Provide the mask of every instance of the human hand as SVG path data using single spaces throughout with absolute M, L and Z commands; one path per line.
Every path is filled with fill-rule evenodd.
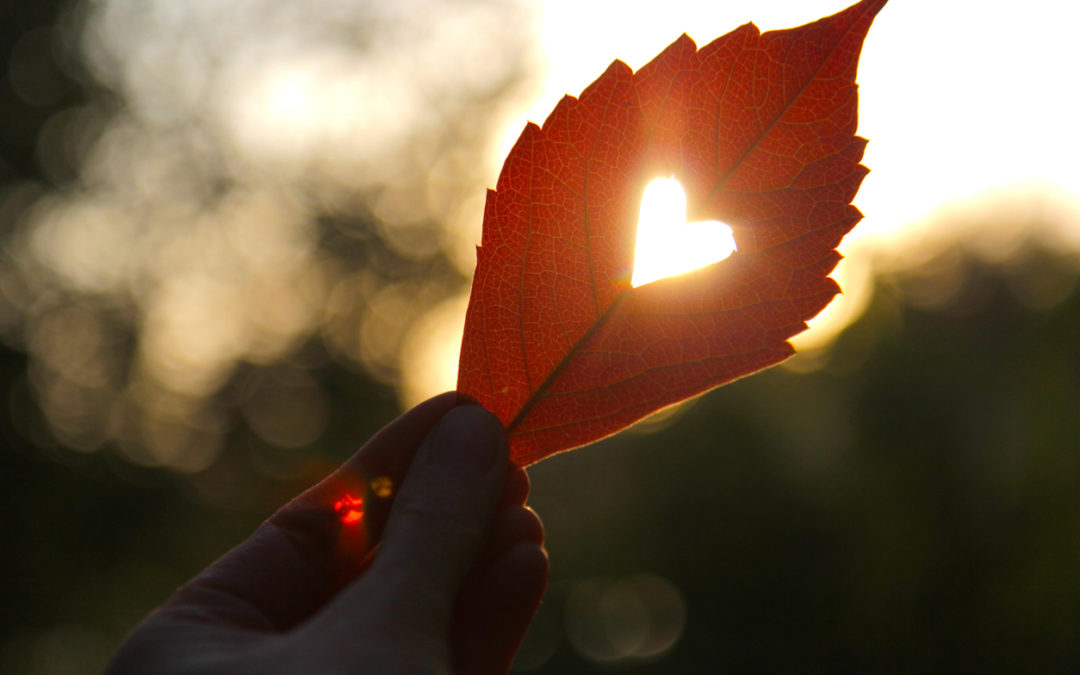
M 452 392 L 427 400 L 385 427 L 338 470 L 282 508 L 243 542 L 182 587 L 163 605 L 133 630 L 106 671 L 112 675 L 132 673 L 460 673 L 505 673 L 537 608 L 547 582 L 548 566 L 540 521 L 524 504 L 529 484 L 523 471 L 509 464 L 505 432 L 495 416 Z M 350 525 L 333 506 L 347 494 L 364 496 L 363 517 Z M 372 478 L 388 477 L 396 489 L 392 499 L 379 499 L 372 491 Z M 382 531 L 382 543 L 372 549 Z

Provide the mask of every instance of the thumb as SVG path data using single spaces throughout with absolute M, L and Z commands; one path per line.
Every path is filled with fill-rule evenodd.
M 479 405 L 466 405 L 450 409 L 423 441 L 398 492 L 388 519 L 380 546 L 370 570 L 344 594 L 354 598 L 352 603 L 342 597 L 346 606 L 379 598 L 381 626 L 388 631 L 418 630 L 430 637 L 445 637 L 457 593 L 488 534 L 496 512 L 509 466 L 506 432 L 497 418 Z

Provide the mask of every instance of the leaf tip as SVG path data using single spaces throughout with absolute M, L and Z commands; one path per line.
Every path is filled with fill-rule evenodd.
M 684 31 L 675 41 L 672 45 L 688 46 L 692 49 L 696 51 L 697 47 L 696 42 Z
M 605 77 L 609 73 L 618 76 L 633 76 L 633 71 L 625 62 L 620 59 L 615 59 L 609 66 L 607 70 L 604 74 Z

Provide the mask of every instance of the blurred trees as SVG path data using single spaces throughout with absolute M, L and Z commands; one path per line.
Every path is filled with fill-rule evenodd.
M 0 190 L 5 233 L 0 240 L 0 326 L 5 342 L 29 355 L 28 388 L 46 423 L 24 434 L 53 438 L 68 449 L 120 453 L 128 462 L 195 473 L 215 463 L 233 426 L 243 423 L 271 448 L 309 447 L 323 435 L 329 414 L 327 396 L 310 370 L 331 362 L 388 385 L 417 377 L 409 338 L 430 309 L 463 293 L 471 270 L 493 145 L 511 102 L 530 82 L 523 74 L 532 56 L 524 5 L 473 0 L 451 4 L 424 0 L 394 3 L 331 0 L 295 5 L 262 0 L 234 3 L 108 2 L 72 3 L 50 24 L 15 35 L 6 79 L 11 106 L 5 121 L 17 165 Z
M 582 452 L 561 456 L 535 467 L 533 504 L 546 520 L 556 580 L 545 619 L 569 628 L 566 598 L 582 580 L 646 573 L 667 577 L 684 595 L 687 615 L 685 632 L 669 656 L 654 665 L 629 658 L 614 661 L 631 671 L 686 672 L 727 669 L 737 672 L 1070 672 L 1079 664 L 1076 637 L 1080 628 L 1080 490 L 1080 311 L 1075 255 L 1035 247 L 1022 250 L 1008 265 L 988 265 L 953 249 L 917 268 L 879 279 L 867 315 L 845 331 L 816 371 L 801 375 L 781 366 L 708 394 L 663 432 L 649 436 L 622 435 Z M 1074 289 L 1059 306 L 1034 308 L 1024 293 L 1033 269 L 1058 269 Z M 542 672 L 590 672 L 563 640 Z M 924 291 L 933 279 L 952 281 L 952 290 L 926 305 Z M 608 615 L 607 640 L 629 629 L 617 615 Z
M 526 11 L 519 5 L 478 2 L 450 4 L 401 3 L 397 14 L 378 3 L 314 2 L 311 22 L 294 34 L 296 15 L 255 1 L 238 3 L 8 3 L 0 12 L 0 51 L 7 59 L 0 83 L 0 390 L 3 394 L 0 506 L 7 540 L 0 568 L 0 672 L 83 673 L 106 658 L 126 630 L 181 582 L 240 539 L 279 504 L 328 470 L 397 412 L 405 345 L 433 311 L 466 287 L 486 182 L 495 174 L 484 162 L 496 122 L 529 81 Z M 1080 625 L 1080 354 L 1078 257 L 1041 239 L 1033 231 L 999 256 L 976 255 L 956 243 L 929 246 L 921 260 L 878 270 L 871 307 L 831 348 L 718 390 L 660 421 L 535 466 L 532 503 L 547 522 L 554 572 L 552 590 L 518 663 L 536 672 L 694 672 L 725 668 L 739 672 L 1072 670 L 1079 665 L 1072 643 Z M 487 39 L 454 54 L 448 46 L 482 28 Z M 1029 224 L 1008 221 L 979 227 L 1024 232 Z
M 691 672 L 723 667 L 750 672 L 938 671 L 948 668 L 1008 673 L 1027 668 L 1066 672 L 1076 665 L 1075 636 L 1080 625 L 1080 549 L 1080 355 L 1080 293 L 1070 292 L 1058 306 L 1033 308 L 1017 290 L 1017 267 L 989 266 L 949 252 L 948 261 L 878 279 L 872 306 L 809 374 L 779 367 L 708 394 L 654 433 L 630 432 L 535 466 L 532 503 L 547 521 L 554 584 L 520 662 L 540 672 L 652 671 Z M 42 456 L 6 425 L 2 496 L 10 550 L 3 569 L 5 606 L 22 609 L 6 617 L 3 664 L 33 664 L 60 631 L 92 654 L 106 654 L 126 627 L 177 584 L 244 535 L 271 509 L 393 414 L 393 405 L 337 365 L 314 371 L 330 395 L 333 434 L 306 472 L 269 473 L 250 433 L 235 432 L 216 465 L 190 478 L 116 463 L 108 454 Z M 954 293 L 931 306 L 913 304 L 911 287 L 925 288 L 927 271 L 960 275 Z M 633 658 L 631 651 L 664 627 L 675 630 L 674 646 L 658 657 Z M 1025 252 L 1030 266 L 1070 269 L 1071 260 L 1046 249 Z M 24 363 L 9 352 L 3 373 L 10 392 Z M 357 409 L 378 418 L 357 425 Z
M 4 399 L 3 504 L 13 556 L 6 557 L 0 599 L 8 611 L 0 644 L 0 671 L 81 672 L 104 658 L 122 632 L 182 579 L 351 451 L 397 412 L 407 338 L 430 309 L 466 290 L 494 142 L 514 97 L 529 86 L 528 10 L 523 3 L 323 0 L 299 4 L 262 0 L 222 3 L 87 1 L 5 3 L 0 10 L 0 358 Z

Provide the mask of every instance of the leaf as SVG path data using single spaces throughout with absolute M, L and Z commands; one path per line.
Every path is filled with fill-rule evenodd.
M 608 435 L 661 408 L 781 361 L 794 352 L 788 341 L 840 291 L 829 275 L 840 258 L 834 248 L 862 216 L 850 203 L 867 171 L 860 163 L 866 141 L 854 135 L 857 126 L 856 65 L 866 31 L 886 0 L 865 0 L 837 14 L 798 28 L 762 34 L 750 23 L 699 49 L 685 33 L 636 74 L 618 59 L 577 98 L 565 96 L 540 128 L 529 122 L 507 157 L 495 190 L 489 190 L 460 359 L 458 388 L 494 412 L 508 428 L 513 461 L 522 466 Z M 638 204 L 648 180 L 675 175 L 687 192 L 689 218 L 721 220 L 731 225 L 739 251 L 721 262 L 632 289 L 631 284 Z

